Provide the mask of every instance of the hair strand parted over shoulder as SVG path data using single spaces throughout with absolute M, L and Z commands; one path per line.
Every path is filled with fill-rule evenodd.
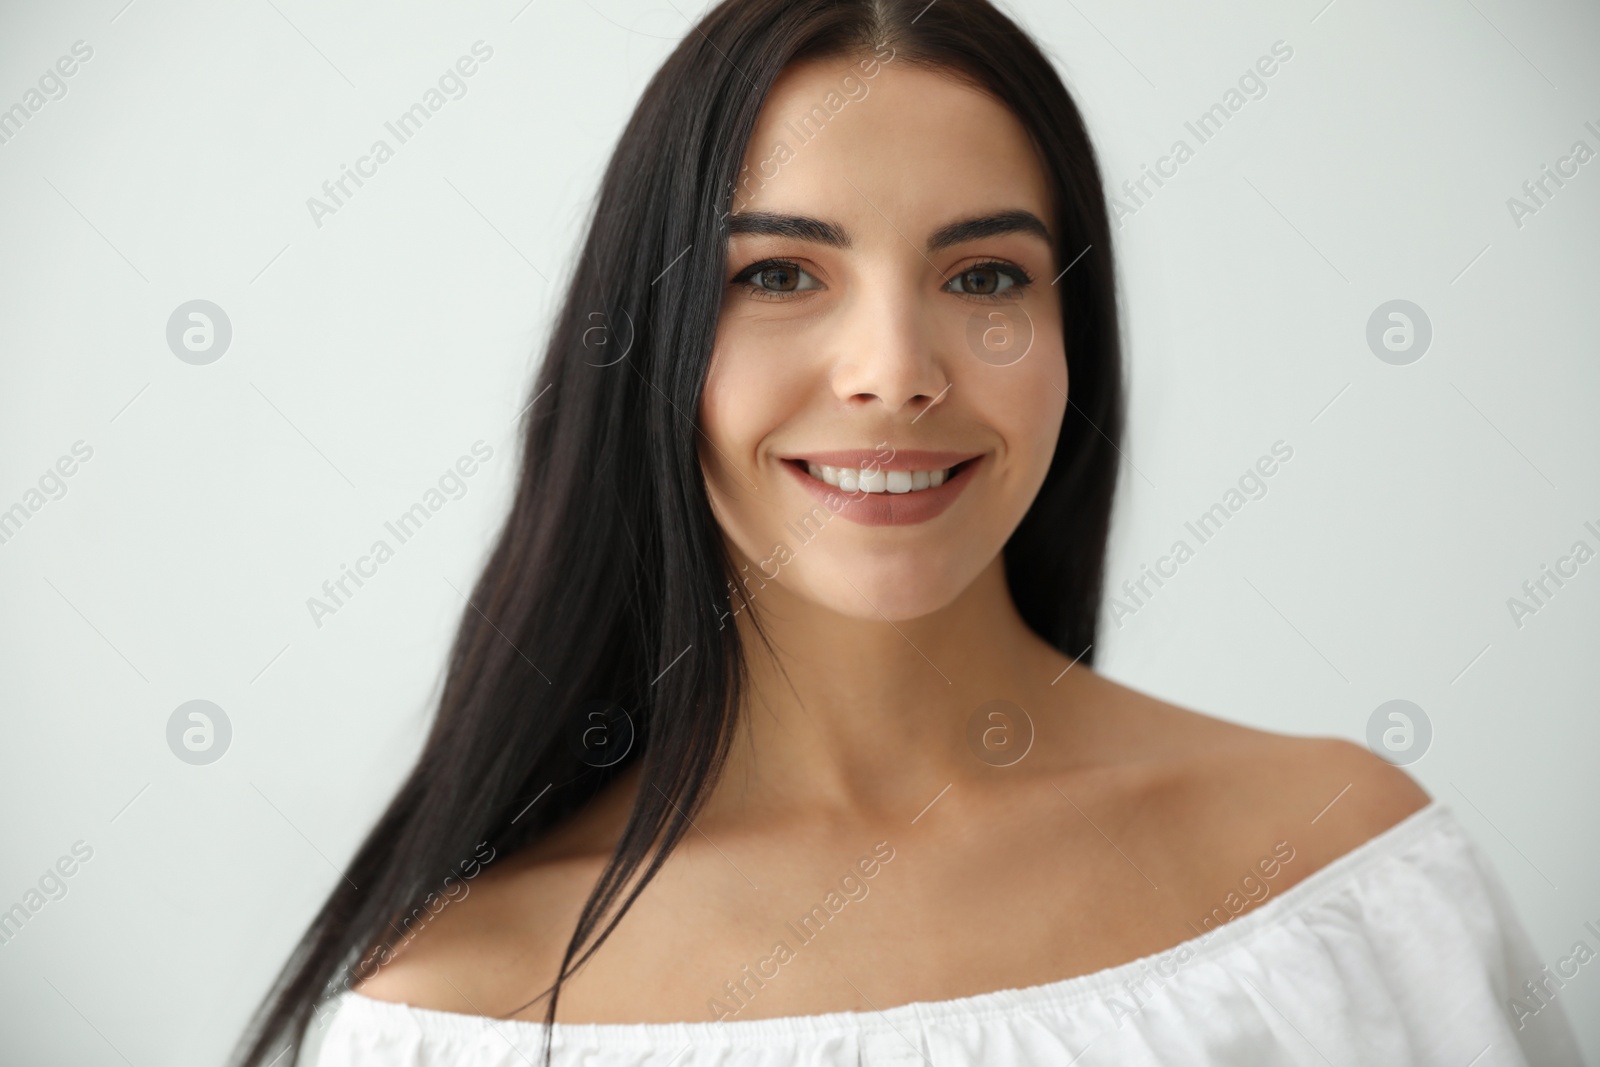
M 724 0 L 687 33 L 642 94 L 604 174 L 583 247 L 533 383 L 514 501 L 458 622 L 436 715 L 416 764 L 331 890 L 251 1020 L 232 1061 L 242 1067 L 262 1067 L 302 1040 L 320 1004 L 372 973 L 407 936 L 406 918 L 483 842 L 504 856 L 542 837 L 636 762 L 642 782 L 623 834 L 579 917 L 554 985 L 529 992 L 525 1008 L 548 996 L 543 1018 L 553 1021 L 561 984 L 597 948 L 679 842 L 720 773 L 731 742 L 745 677 L 737 627 L 726 625 L 732 568 L 712 513 L 698 458 L 696 419 L 721 305 L 728 215 L 745 152 L 766 95 L 781 71 L 796 60 L 873 54 L 957 76 L 990 94 L 1012 111 L 1033 139 L 1054 200 L 1060 297 L 1071 396 L 1046 481 L 1003 551 L 1011 594 L 1026 623 L 1058 649 L 1091 665 L 1123 421 L 1123 385 L 1110 225 L 1095 153 L 1080 114 L 1051 63 L 1024 31 L 986 0 Z M 633 729 L 627 756 L 604 767 L 571 740 L 602 702 L 626 708 Z

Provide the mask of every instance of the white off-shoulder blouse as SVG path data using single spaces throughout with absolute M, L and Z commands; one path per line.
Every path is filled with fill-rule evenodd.
M 1560 998 L 1560 977 L 1538 959 L 1490 862 L 1445 805 L 1437 800 L 1250 911 L 1199 937 L 1125 965 L 1046 984 L 860 1012 L 728 1021 L 633 1024 L 555 1024 L 552 1045 L 555 1067 L 854 1067 L 1003 1065 L 1305 1067 L 1583 1067 Z M 346 991 L 326 1027 L 317 1067 L 525 1067 L 539 1062 L 544 1023 L 422 1009 Z

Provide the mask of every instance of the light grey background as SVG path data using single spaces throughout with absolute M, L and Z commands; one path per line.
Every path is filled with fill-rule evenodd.
M 699 11 L 680 0 L 313 4 L 302 0 L 109 0 L 6 8 L 0 20 L 0 109 L 14 105 L 79 40 L 94 53 L 0 150 L 0 510 L 14 506 L 78 440 L 94 453 L 0 550 L 0 711 L 4 735 L 0 907 L 10 907 L 78 840 L 94 853 L 0 953 L 4 1063 L 214 1065 L 418 750 L 450 630 L 509 496 L 517 413 L 604 162 L 645 81 Z M 1402 697 L 1426 710 L 1434 739 L 1411 773 L 1456 811 L 1497 864 L 1548 963 L 1600 924 L 1596 701 L 1600 560 L 1590 561 L 1519 628 L 1506 602 L 1600 522 L 1595 295 L 1600 289 L 1600 159 L 1592 160 L 1519 226 L 1506 203 L 1581 140 L 1600 152 L 1600 13 L 1593 4 L 1480 0 L 1214 5 L 1034 0 L 1009 6 L 1058 59 L 1091 127 L 1113 193 L 1183 137 L 1197 153 L 1118 228 L 1132 410 L 1109 575 L 1114 588 L 1157 558 L 1278 439 L 1295 450 L 1268 486 L 1132 615 L 1106 614 L 1100 667 L 1112 677 L 1192 707 L 1274 730 L 1364 739 L 1373 709 Z M 357 157 L 479 39 L 494 55 L 336 214 L 314 221 L 305 202 Z M 493 458 L 335 614 L 314 623 L 306 604 L 481 439 Z M 1433 324 L 1431 348 L 1409 366 L 1381 362 L 1365 341 L 1373 309 L 1395 298 L 1415 302 Z M 193 366 L 168 349 L 168 317 L 196 298 L 223 308 L 233 336 L 220 360 Z M 233 733 L 223 758 L 193 766 L 168 749 L 168 718 L 192 699 L 222 707 Z M 1280 39 L 1294 54 L 1207 144 L 1184 129 Z M 1600 963 L 1589 964 L 1561 993 L 1591 1058 L 1600 1060 Z

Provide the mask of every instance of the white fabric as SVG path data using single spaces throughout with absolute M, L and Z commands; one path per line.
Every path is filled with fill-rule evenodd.
M 1089 1067 L 1216 1064 L 1231 1067 L 1422 1067 L 1582 1067 L 1555 983 L 1546 977 L 1491 865 L 1449 810 L 1437 800 L 1261 905 L 1203 936 L 1129 964 L 1056 982 L 883 1010 L 720 1022 L 554 1025 L 553 1062 L 558 1067 L 858 1067 L 1041 1064 Z M 317 1067 L 524 1067 L 538 1063 L 543 1024 L 416 1008 L 344 992 L 326 1032 Z M 1528 979 L 1547 981 L 1544 1003 L 1533 999 L 1522 987 Z

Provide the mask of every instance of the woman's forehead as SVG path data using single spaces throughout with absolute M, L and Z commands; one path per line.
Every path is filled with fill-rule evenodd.
M 763 107 L 733 190 L 733 210 L 758 210 L 864 222 L 979 214 L 1001 208 L 1030 211 L 1049 223 L 1049 182 L 1026 128 L 1000 101 L 948 75 L 894 60 L 873 62 L 866 73 L 861 58 L 834 57 L 794 64 L 777 79 Z

